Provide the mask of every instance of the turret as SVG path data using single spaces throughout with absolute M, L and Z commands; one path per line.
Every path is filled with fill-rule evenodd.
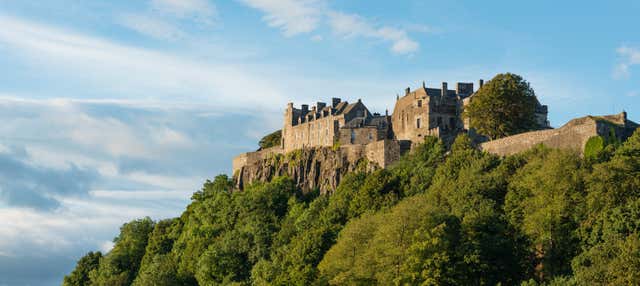
M 447 94 L 448 90 L 447 84 L 448 86 L 447 82 L 442 82 L 441 96 L 444 98 Z

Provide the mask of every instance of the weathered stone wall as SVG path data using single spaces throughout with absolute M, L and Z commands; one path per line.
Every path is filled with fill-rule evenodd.
M 582 154 L 587 141 L 592 137 L 597 136 L 602 136 L 608 138 L 612 133 L 622 141 L 631 135 L 632 123 L 626 120 L 626 114 L 622 113 L 621 114 L 604 116 L 599 117 L 589 116 L 572 120 L 560 128 L 547 130 L 529 132 L 487 142 L 481 144 L 480 148 L 488 152 L 504 156 L 519 153 L 527 150 L 538 144 L 542 144 L 548 147 L 561 149 L 572 150 Z
M 368 144 L 380 140 L 385 139 L 386 133 L 374 126 L 364 126 L 366 127 L 350 128 L 341 128 L 340 131 L 339 141 L 341 145 L 354 144 Z
M 233 158 L 232 165 L 232 171 L 234 175 L 239 172 L 242 167 L 267 159 L 271 157 L 284 154 L 284 150 L 278 146 L 277 147 L 273 147 L 259 151 L 243 153 Z

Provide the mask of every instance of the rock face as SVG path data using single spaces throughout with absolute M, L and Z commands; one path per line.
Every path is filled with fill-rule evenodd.
M 380 168 L 377 164 L 367 160 L 365 156 L 361 156 L 343 148 L 335 149 L 324 147 L 322 148 L 310 148 L 298 150 L 284 154 L 273 153 L 271 155 L 238 168 L 234 174 L 234 180 L 237 188 L 241 189 L 255 182 L 266 182 L 277 176 L 288 176 L 304 191 L 319 189 L 321 193 L 326 193 L 331 192 L 336 189 L 341 179 L 348 173 L 359 169 L 370 170 Z

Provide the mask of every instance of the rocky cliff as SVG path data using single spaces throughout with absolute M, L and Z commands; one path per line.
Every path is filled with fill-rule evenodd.
M 289 176 L 304 191 L 319 189 L 321 193 L 326 193 L 335 190 L 341 180 L 347 173 L 352 172 L 360 168 L 367 170 L 379 168 L 379 165 L 366 159 L 367 158 L 348 148 L 339 148 L 335 149 L 324 147 L 322 148 L 307 148 L 295 151 L 285 154 L 273 153 L 249 164 L 244 165 L 238 168 L 234 174 L 234 180 L 237 188 L 242 189 L 254 182 L 263 182 L 268 181 L 277 176 Z

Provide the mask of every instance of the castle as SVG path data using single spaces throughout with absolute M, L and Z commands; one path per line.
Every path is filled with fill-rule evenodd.
M 447 83 L 443 82 L 440 88 L 428 88 L 424 82 L 416 91 L 406 87 L 404 96 L 397 95 L 392 115 L 387 112 L 383 115 L 371 112 L 359 98 L 354 104 L 333 97 L 330 106 L 323 102 L 318 102 L 310 108 L 306 103 L 295 109 L 293 103 L 288 103 L 285 111 L 280 146 L 261 151 L 242 154 L 234 159 L 234 174 L 243 166 L 265 157 L 268 154 L 282 154 L 304 148 L 327 147 L 339 147 L 347 150 L 355 157 L 362 156 L 384 168 L 396 160 L 414 144 L 422 142 L 425 136 L 437 136 L 447 143 L 452 142 L 456 135 L 469 129 L 468 123 L 462 117 L 463 108 L 472 100 L 475 93 L 473 83 L 457 83 L 454 91 L 449 89 Z M 536 114 L 539 125 L 549 127 L 547 116 L 547 107 L 538 103 Z M 479 87 L 483 86 L 483 80 L 479 80 Z
M 472 101 L 477 93 L 473 83 L 457 83 L 454 90 L 450 90 L 444 81 L 440 88 L 428 88 L 424 82 L 417 90 L 406 89 L 403 96 L 397 95 L 392 115 L 371 113 L 361 100 L 351 103 L 334 97 L 329 105 L 323 102 L 318 102 L 310 108 L 304 104 L 297 108 L 289 102 L 285 110 L 280 144 L 267 149 L 240 154 L 233 159 L 233 176 L 238 188 L 255 181 L 263 181 L 278 175 L 287 175 L 294 178 L 299 186 L 306 189 L 317 188 L 324 192 L 334 189 L 343 175 L 354 170 L 363 159 L 383 168 L 399 160 L 401 155 L 423 141 L 426 136 L 436 136 L 446 144 L 451 144 L 457 135 L 464 132 L 469 133 L 477 141 L 479 149 L 502 156 L 521 152 L 541 143 L 553 148 L 571 149 L 581 154 L 588 140 L 596 135 L 608 138 L 612 135 L 624 141 L 639 125 L 627 119 L 625 111 L 617 115 L 599 116 L 589 116 L 572 120 L 560 128 L 554 129 L 548 124 L 548 107 L 537 102 L 535 113 L 536 121 L 541 130 L 528 132 L 485 142 L 482 135 L 477 135 L 462 116 L 463 109 Z M 484 82 L 479 80 L 479 89 Z M 289 156 L 297 152 L 299 156 Z M 280 162 L 275 167 L 272 162 Z

